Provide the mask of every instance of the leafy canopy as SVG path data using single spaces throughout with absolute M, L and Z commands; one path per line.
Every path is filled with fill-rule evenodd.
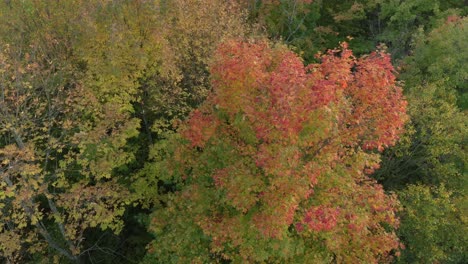
M 401 133 L 406 117 L 405 113 L 406 103 L 396 82 L 389 56 L 381 50 L 359 59 L 354 57 L 346 44 L 321 56 L 321 63 L 305 66 L 295 54 L 282 46 L 272 46 L 265 41 L 248 42 L 230 41 L 219 46 L 211 68 L 213 92 L 199 109 L 193 111 L 188 120 L 180 126 L 179 131 L 154 149 L 154 162 L 146 167 L 147 177 L 159 183 L 163 206 L 155 211 L 151 228 L 157 235 L 149 250 L 148 261 L 181 262 L 193 259 L 197 262 L 228 260 L 237 262 L 274 261 L 286 260 L 300 263 L 306 259 L 374 262 L 388 258 L 390 253 L 399 247 L 398 239 L 392 230 L 399 225 L 395 213 L 399 205 L 394 196 L 385 194 L 381 186 L 366 175 L 378 167 L 379 154 L 375 152 L 395 143 Z M 176 192 L 163 195 L 169 187 Z

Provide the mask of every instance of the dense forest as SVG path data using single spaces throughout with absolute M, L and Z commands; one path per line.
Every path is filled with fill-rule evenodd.
M 467 155 L 468 61 L 468 1 L 461 0 L 11 0 L 0 0 L 0 263 L 388 263 L 468 263 Z

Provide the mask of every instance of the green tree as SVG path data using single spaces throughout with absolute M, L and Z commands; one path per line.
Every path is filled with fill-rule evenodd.
M 468 89 L 465 82 L 468 78 L 468 67 L 465 62 L 468 60 L 468 55 L 464 50 L 464 45 L 468 40 L 468 36 L 466 27 L 468 26 L 468 18 L 463 18 L 455 15 L 449 17 L 441 22 L 439 26 L 427 34 L 420 32 L 415 38 L 412 55 L 405 60 L 402 66 L 402 78 L 409 89 L 414 86 L 440 82 L 439 86 L 447 87 L 447 93 L 456 92 L 456 103 L 461 110 L 466 110 L 468 107 Z M 452 99 L 442 97 L 446 101 L 451 101 Z
M 404 208 L 401 214 L 401 226 L 399 230 L 399 235 L 404 241 L 406 248 L 398 262 L 401 263 L 463 263 L 467 257 L 467 225 L 466 216 L 462 210 L 465 209 L 461 206 L 465 200 L 459 196 L 455 196 L 442 185 L 437 187 L 431 187 L 423 185 L 410 185 L 399 193 L 400 200 Z
M 440 21 L 451 15 L 465 16 L 467 11 L 466 5 L 461 1 L 421 0 L 366 0 L 288 1 L 240 1 L 246 3 L 253 17 L 257 18 L 256 21 L 266 28 L 269 35 L 274 38 L 281 37 L 302 52 L 302 56 L 308 61 L 313 61 L 316 52 L 335 47 L 342 41 L 348 41 L 356 54 L 364 54 L 371 51 L 382 42 L 386 44 L 394 59 L 401 59 L 409 54 L 413 41 L 419 29 L 427 33 L 436 27 Z
M 466 250 L 466 236 L 460 235 L 466 223 L 466 211 L 464 203 L 468 186 L 466 166 L 467 158 L 466 146 L 467 124 L 465 99 L 466 91 L 464 84 L 466 80 L 466 54 L 460 51 L 461 44 L 466 38 L 465 30 L 467 19 L 454 16 L 426 35 L 422 31 L 416 40 L 412 56 L 407 57 L 402 66 L 403 71 L 401 77 L 405 82 L 405 90 L 409 105 L 408 112 L 412 119 L 407 128 L 407 132 L 397 146 L 385 153 L 381 169 L 374 175 L 388 190 L 400 190 L 401 201 L 404 207 L 401 216 L 402 225 L 399 233 L 407 249 L 402 252 L 402 262 L 430 262 L 459 263 L 464 259 Z
M 400 144 L 389 153 L 382 170 L 376 175 L 383 180 L 385 185 L 391 188 L 402 188 L 405 184 L 418 182 L 431 185 L 438 185 L 443 184 L 453 191 L 462 192 L 467 185 L 466 178 L 466 148 L 465 150 L 467 127 L 466 114 L 464 110 L 463 99 L 466 95 L 464 84 L 466 77 L 466 66 L 464 62 L 466 54 L 459 52 L 459 46 L 466 37 L 463 33 L 467 20 L 456 17 L 431 32 L 427 37 L 421 36 L 415 47 L 414 54 L 406 59 L 402 69 L 401 78 L 405 81 L 407 97 L 409 101 L 409 112 L 411 119 L 406 135 Z
M 436 27 L 440 21 L 445 19 L 448 15 L 465 15 L 467 10 L 465 5 L 460 1 L 420 0 L 361 0 L 357 1 L 324 1 L 322 5 L 320 19 L 317 23 L 322 30 L 322 37 L 324 46 L 328 47 L 344 40 L 348 35 L 353 38 L 350 42 L 350 46 L 360 53 L 368 52 L 381 42 L 385 43 L 388 47 L 394 59 L 400 59 L 408 55 L 417 32 L 421 30 L 427 33 Z
M 419 29 L 427 33 L 437 27 L 440 20 L 444 20 L 447 16 L 454 15 L 466 15 L 467 9 L 466 3 L 462 1 L 424 0 L 393 0 L 389 1 L 380 1 L 380 10 L 379 19 L 385 22 L 378 39 L 384 42 L 388 45 L 391 52 L 395 58 L 401 58 L 408 55 L 411 50 L 411 45 Z
M 295 47 L 300 54 L 308 61 L 312 61 L 316 52 L 322 48 L 312 36 L 314 35 L 314 31 L 317 24 L 316 22 L 320 16 L 321 1 L 299 0 L 287 0 L 275 1 L 268 0 L 264 1 L 239 1 L 249 10 L 250 20 L 265 28 L 266 32 L 271 39 L 278 40 Z

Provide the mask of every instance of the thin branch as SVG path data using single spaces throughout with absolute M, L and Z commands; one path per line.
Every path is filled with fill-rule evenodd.
M 66 250 L 60 247 L 52 238 L 48 232 L 45 226 L 40 221 L 35 224 L 41 234 L 51 247 L 55 249 L 63 255 L 70 259 L 74 261 L 78 261 L 78 258 Z M 19 149 L 21 150 L 25 149 L 25 145 L 20 135 L 13 126 L 10 130 L 12 132 Z M 59 215 L 57 208 L 54 203 L 50 198 L 50 194 L 45 187 L 45 195 L 48 201 L 49 205 L 51 209 L 54 214 Z M 60 231 L 64 239 L 67 243 L 70 249 L 73 247 L 71 241 L 67 239 L 64 227 L 62 223 L 57 223 Z M 23 203 L 23 208 L 31 219 L 34 213 L 34 209 L 24 204 Z M 2 177 L 5 181 L 9 187 L 13 187 L 13 183 L 9 177 L 6 174 Z M 34 204 L 30 198 L 27 202 L 30 204 Z M 36 174 L 36 178 L 38 177 Z
M 45 227 L 45 225 L 40 221 L 38 221 L 35 225 L 39 232 L 48 243 L 51 247 L 58 251 L 58 252 L 71 260 L 76 261 L 78 261 L 78 258 L 66 250 L 62 248 L 53 240 L 51 235 L 50 235 Z M 29 218 L 32 218 L 33 212 L 34 214 L 34 209 L 22 202 L 22 206 L 25 212 L 28 214 Z M 6 174 L 2 173 L 2 177 L 9 187 L 11 188 L 13 187 L 13 183 L 10 178 Z M 31 204 L 33 203 L 31 199 L 30 198 L 27 202 Z

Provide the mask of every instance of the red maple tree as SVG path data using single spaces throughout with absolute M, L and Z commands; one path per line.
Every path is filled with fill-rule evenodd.
M 319 56 L 322 63 L 304 66 L 300 58 L 284 46 L 272 45 L 265 41 L 250 42 L 230 41 L 218 47 L 211 69 L 213 93 L 201 108 L 193 112 L 188 120 L 180 129 L 182 137 L 175 149 L 169 171 L 173 180 L 182 184 L 166 210 L 167 219 L 156 213 L 159 225 L 170 225 L 174 218 L 186 217 L 188 222 L 195 223 L 209 239 L 210 252 L 225 259 L 241 259 L 248 262 L 281 259 L 295 261 L 313 258 L 332 258 L 339 262 L 361 261 L 372 263 L 385 260 L 400 247 L 393 230 L 399 225 L 395 213 L 399 206 L 395 197 L 384 193 L 383 188 L 368 176 L 379 164 L 379 151 L 396 142 L 407 118 L 405 113 L 406 103 L 396 82 L 389 56 L 384 51 L 377 51 L 361 58 L 355 58 L 344 42 L 340 48 Z M 175 249 L 181 256 L 184 250 Z M 168 211 L 184 213 L 172 215 Z

